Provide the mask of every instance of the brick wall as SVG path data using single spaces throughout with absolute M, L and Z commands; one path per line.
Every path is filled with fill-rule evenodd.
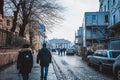
M 17 59 L 18 54 L 18 50 L 12 49 L 3 49 L 1 50 L 0 48 L 0 68 L 8 64 L 15 62 Z

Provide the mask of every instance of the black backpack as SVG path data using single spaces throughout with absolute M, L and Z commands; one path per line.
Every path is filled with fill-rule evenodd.
M 23 61 L 26 62 L 30 62 L 31 58 L 32 60 L 31 52 L 29 51 L 27 51 L 23 53 Z

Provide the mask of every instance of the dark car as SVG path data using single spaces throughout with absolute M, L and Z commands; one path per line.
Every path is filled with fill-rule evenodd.
M 113 71 L 114 79 L 116 80 L 120 80 L 120 54 L 116 59 L 113 65 Z
M 71 48 L 66 50 L 66 55 L 74 55 L 75 54 L 75 50 Z
M 120 54 L 120 50 L 98 50 L 94 52 L 93 55 L 88 55 L 87 57 L 87 61 L 88 65 L 92 65 L 90 64 L 98 66 L 99 71 L 102 72 L 104 68 L 111 69 L 112 69 L 112 67 L 116 57 Z
M 56 52 L 56 49 L 52 49 L 52 52 Z

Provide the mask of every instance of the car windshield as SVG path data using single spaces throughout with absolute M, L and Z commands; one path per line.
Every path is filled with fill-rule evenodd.
M 109 52 L 110 54 L 111 59 L 112 58 L 116 58 L 120 53 L 120 51 L 111 51 Z

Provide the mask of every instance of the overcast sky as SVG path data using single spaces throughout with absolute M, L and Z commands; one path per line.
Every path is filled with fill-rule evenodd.
M 59 39 L 63 38 L 73 42 L 75 38 L 75 31 L 77 31 L 77 30 L 82 24 L 84 13 L 85 12 L 95 12 L 99 10 L 99 0 L 60 0 L 63 6 L 66 7 L 66 8 L 63 15 L 64 15 L 65 20 L 60 23 L 60 25 L 56 25 L 56 29 L 55 27 L 53 31 L 54 32 L 47 34 L 48 39 L 52 39 L 55 38 Z

